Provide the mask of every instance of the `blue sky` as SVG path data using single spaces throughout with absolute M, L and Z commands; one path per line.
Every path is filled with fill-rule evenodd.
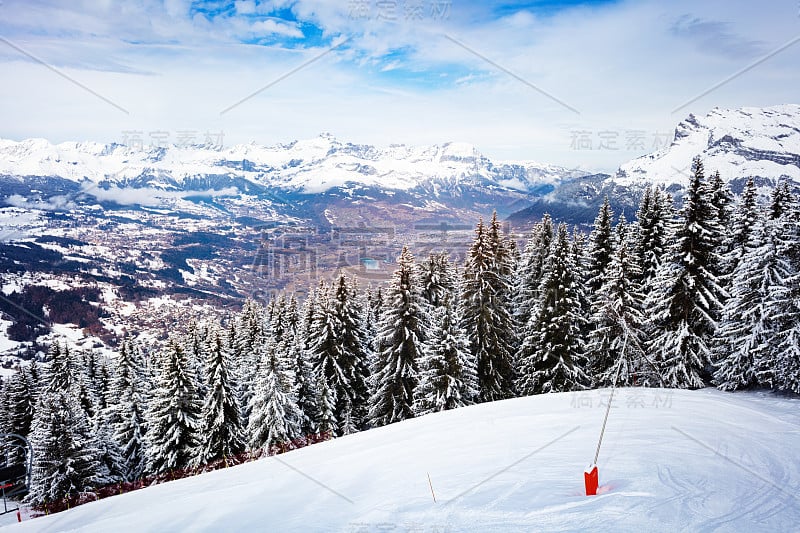
M 718 1 L 593 0 L 474 2 L 455 0 L 303 0 L 196 2 L 179 0 L 120 2 L 97 0 L 67 2 L 43 0 L 4 0 L 0 7 L 0 138 L 44 137 L 57 142 L 69 140 L 122 141 L 129 132 L 168 132 L 170 141 L 194 131 L 201 142 L 206 133 L 223 133 L 225 145 L 252 141 L 270 144 L 331 132 L 342 140 L 372 144 L 470 142 L 491 158 L 524 159 L 607 171 L 662 144 L 678 122 L 691 112 L 703 114 L 714 107 L 757 106 L 800 102 L 800 41 L 800 7 L 795 0 L 777 0 L 766 3 Z

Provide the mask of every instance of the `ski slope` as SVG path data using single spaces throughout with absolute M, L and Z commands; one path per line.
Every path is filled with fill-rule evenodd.
M 536 396 L 480 405 L 387 426 L 247 464 L 122 495 L 8 527 L 12 531 L 90 531 L 119 533 L 129 531 L 474 531 L 797 531 L 800 526 L 800 400 L 782 398 L 766 393 L 724 393 L 711 389 L 701 390 L 623 389 L 616 392 L 598 463 L 601 485 L 598 496 L 586 497 L 583 491 L 583 470 L 593 458 L 609 390 Z M 433 502 L 428 474 L 437 498 Z

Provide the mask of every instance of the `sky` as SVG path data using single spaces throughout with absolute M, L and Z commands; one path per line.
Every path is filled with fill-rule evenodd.
M 610 172 L 626 161 L 667 145 L 677 123 L 691 113 L 703 115 L 714 107 L 733 108 L 800 102 L 800 1 L 590 0 L 486 1 L 442 0 L 328 0 L 218 1 L 2 0 L 0 4 L 0 138 L 45 138 L 53 142 L 78 141 L 116 142 L 133 145 L 208 143 L 224 146 L 250 142 L 270 145 L 329 133 L 344 142 L 384 145 L 399 143 L 420 145 L 456 141 L 474 144 L 484 155 L 496 160 L 527 160 Z

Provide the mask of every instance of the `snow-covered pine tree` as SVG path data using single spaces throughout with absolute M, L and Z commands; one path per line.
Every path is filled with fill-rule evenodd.
M 624 213 L 625 212 L 621 212 L 618 218 L 618 222 L 614 228 L 614 250 L 623 242 L 628 243 L 630 239 L 631 224 L 629 225 Z
M 317 432 L 316 422 L 319 416 L 313 369 L 307 357 L 307 353 L 303 346 L 305 336 L 302 325 L 300 323 L 298 333 L 292 336 L 286 344 L 287 354 L 287 359 L 292 361 L 291 369 L 293 373 L 294 393 L 296 397 L 298 407 L 303 415 L 301 421 L 301 432 L 304 436 L 313 434 Z
M 597 295 L 592 322 L 594 326 L 589 337 L 587 352 L 589 359 L 589 372 L 595 383 L 600 386 L 625 385 L 660 385 L 658 370 L 648 360 L 642 348 L 644 341 L 643 326 L 645 319 L 643 312 L 644 297 L 639 287 L 640 272 L 628 253 L 628 244 L 624 240 L 618 244 L 605 273 L 605 280 Z
M 338 425 L 344 435 L 366 428 L 368 421 L 369 390 L 368 386 L 369 372 L 368 362 L 369 354 L 369 342 L 364 327 L 362 310 L 359 303 L 355 281 L 350 284 L 342 274 L 336 286 L 333 302 L 335 321 L 339 328 L 339 341 L 341 345 L 341 360 L 339 364 L 347 380 L 346 392 L 348 401 L 348 408 L 337 414 Z
M 790 211 L 793 200 L 790 186 L 788 180 L 781 180 L 774 188 L 772 192 L 769 213 L 769 219 L 776 220 L 782 218 L 786 213 Z
M 513 270 L 507 244 L 500 234 L 500 226 L 495 213 L 488 230 L 481 219 L 477 225 L 475 239 L 468 253 L 464 269 L 461 298 L 463 307 L 462 321 L 470 343 L 470 352 L 477 365 L 480 392 L 479 400 L 483 402 L 509 398 L 515 395 L 513 352 L 516 336 L 515 328 L 511 313 L 512 282 L 511 277 Z
M 709 201 L 715 211 L 715 217 L 719 227 L 726 228 L 730 227 L 733 211 L 733 205 L 734 199 L 731 191 L 727 184 L 722 178 L 720 172 L 716 171 L 710 178 L 708 183 Z
M 369 374 L 368 385 L 371 399 L 375 393 L 375 389 L 376 383 L 374 378 L 378 374 L 380 365 L 378 357 L 384 347 L 381 343 L 380 331 L 380 327 L 385 308 L 385 300 L 383 288 L 379 285 L 374 293 L 371 301 L 369 310 L 373 327 L 370 339 L 370 356 L 368 362 Z
M 478 395 L 478 382 L 476 365 L 469 351 L 467 338 L 462 328 L 455 295 L 445 295 L 439 307 L 434 310 L 434 326 L 429 349 L 420 362 L 420 379 L 415 399 L 415 411 L 418 416 L 433 412 L 453 409 L 474 403 Z
M 692 176 L 684 198 L 680 224 L 675 235 L 669 258 L 660 266 L 646 305 L 651 310 L 649 351 L 663 368 L 665 386 L 679 388 L 699 388 L 704 386 L 703 377 L 710 364 L 710 346 L 714 333 L 724 291 L 718 282 L 714 267 L 719 264 L 717 253 L 720 231 L 715 218 L 715 211 L 709 200 L 704 183 L 704 171 L 701 159 L 697 157 L 693 161 Z
M 48 353 L 49 366 L 47 369 L 44 388 L 45 392 L 62 391 L 71 391 L 77 386 L 79 375 L 76 363 L 66 344 L 62 348 L 57 340 L 51 346 Z
M 450 295 L 455 291 L 457 283 L 454 269 L 449 260 L 449 254 L 445 251 L 436 253 L 431 252 L 428 258 L 420 264 L 420 275 L 421 295 L 431 306 L 436 307 L 442 305 L 444 298 Z
M 369 415 L 372 426 L 381 426 L 414 417 L 414 397 L 419 378 L 419 361 L 425 354 L 425 342 L 430 320 L 426 313 L 419 287 L 415 283 L 417 276 L 414 257 L 405 245 L 398 259 L 398 265 L 386 294 L 387 301 L 380 325 L 378 346 L 380 350 L 376 357 L 376 367 L 372 378 L 374 382 Z
M 99 414 L 103 404 L 105 403 L 105 395 L 108 390 L 103 390 L 103 385 L 98 382 L 99 368 L 99 361 L 96 353 L 92 350 L 76 352 L 72 354 L 75 360 L 75 385 L 77 388 L 79 401 L 84 411 L 92 421 Z
M 280 363 L 289 373 L 288 383 L 302 415 L 300 422 L 301 434 L 306 435 L 311 435 L 316 432 L 316 422 L 319 417 L 317 406 L 316 382 L 313 371 L 313 366 L 308 358 L 311 339 L 307 331 L 312 321 L 315 310 L 315 292 L 312 287 L 301 314 L 296 297 L 293 293 L 287 302 L 281 305 L 282 309 L 279 311 L 280 333 L 278 337 L 273 336 Z M 308 313 L 308 321 L 304 318 Z
M 108 408 L 104 408 L 97 411 L 96 415 L 89 421 L 91 428 L 91 433 L 95 440 L 97 447 L 97 453 L 96 458 L 102 465 L 103 471 L 107 472 L 106 483 L 116 482 L 125 479 L 131 479 L 127 477 L 129 470 L 121 449 L 114 438 L 113 427 L 110 420 L 112 413 Z
M 776 347 L 773 315 L 776 310 L 773 298 L 784 280 L 790 275 L 790 265 L 779 255 L 776 240 L 780 237 L 775 234 L 773 225 L 768 223 L 756 228 L 745 248 L 746 252 L 739 260 L 733 272 L 730 298 L 723 308 L 722 319 L 716 334 L 714 349 L 717 353 L 717 368 L 714 378 L 721 390 L 733 390 L 753 387 L 759 384 L 759 371 L 763 371 L 761 378 L 771 382 L 773 365 L 767 363 Z
M 289 299 L 285 315 L 285 322 L 288 334 L 297 336 L 302 326 L 302 322 L 298 302 L 294 293 L 292 293 Z
M 148 417 L 148 430 L 146 434 L 148 466 L 148 471 L 152 473 L 160 473 L 189 466 L 194 460 L 199 443 L 198 426 L 201 405 L 195 388 L 196 382 L 193 373 L 194 369 L 181 343 L 172 339 L 160 358 L 156 386 L 150 401 Z
M 108 472 L 98 458 L 100 454 L 95 437 L 91 433 L 89 423 L 77 400 L 74 389 L 65 390 L 51 387 L 41 395 L 36 409 L 30 441 L 35 451 L 31 479 L 31 489 L 27 498 L 30 503 L 38 505 L 70 496 L 74 496 L 110 481 Z
M 44 381 L 41 368 L 37 362 L 36 358 L 33 358 L 27 366 L 22 367 L 22 371 L 26 376 L 34 397 L 37 397 L 39 392 L 43 386 L 43 381 Z
M 778 186 L 783 190 L 780 194 L 783 198 L 781 207 L 772 213 L 780 211 L 780 215 L 771 221 L 776 227 L 776 233 L 781 237 L 777 244 L 779 254 L 788 263 L 791 274 L 786 276 L 780 286 L 774 287 L 771 299 L 774 301 L 777 345 L 769 361 L 762 362 L 758 378 L 765 383 L 764 374 L 769 375 L 772 387 L 778 390 L 800 393 L 800 207 L 797 199 L 791 192 L 787 181 Z
M 9 376 L 4 379 L 0 379 L 0 433 L 10 433 L 10 420 L 9 422 L 11 405 L 9 390 L 10 378 Z M 4 450 L 7 450 L 4 442 L 6 439 L 0 437 L 0 446 L 2 446 Z M 18 461 L 10 461 L 14 463 Z
M 554 236 L 552 219 L 549 214 L 544 214 L 541 220 L 535 224 L 518 263 L 515 277 L 516 281 L 514 304 L 514 317 L 517 324 L 523 326 L 528 323 L 532 312 L 532 306 L 538 299 L 538 291 L 543 273 L 544 267 Z
M 210 342 L 206 349 L 205 371 L 208 381 L 208 392 L 200 414 L 200 448 L 196 458 L 198 464 L 204 464 L 234 456 L 244 451 L 244 438 L 239 399 L 236 393 L 236 378 L 227 348 L 227 344 L 219 327 L 212 327 L 209 331 Z
M 614 233 L 612 228 L 613 214 L 607 195 L 595 219 L 593 229 L 589 236 L 588 246 L 586 252 L 586 280 L 585 285 L 590 301 L 594 301 L 594 297 L 603 285 L 605 278 L 605 271 L 611 260 L 614 248 Z
M 276 352 L 276 345 L 272 339 L 268 339 L 262 350 L 251 408 L 251 414 L 247 429 L 250 450 L 266 454 L 274 450 L 285 451 L 293 447 L 293 442 L 301 436 L 301 427 L 303 415 L 296 403 L 291 387 L 292 378 L 288 369 L 282 367 L 280 358 Z
M 285 293 L 281 292 L 278 296 L 277 299 L 273 300 L 272 311 L 271 317 L 269 322 L 270 328 L 269 333 L 277 344 L 283 341 L 284 335 L 288 328 L 287 317 L 287 303 Z
M 236 347 L 233 365 L 238 377 L 238 392 L 243 421 L 249 419 L 249 408 L 255 388 L 256 372 L 259 362 L 258 358 L 266 341 L 267 333 L 267 321 L 265 317 L 265 311 L 262 305 L 251 299 L 247 299 L 244 304 L 241 311 L 236 318 L 236 331 L 234 343 Z
M 316 292 L 315 309 L 309 333 L 309 342 L 308 359 L 312 365 L 316 385 L 318 418 L 316 422 L 320 432 L 342 435 L 340 424 L 350 406 L 348 399 L 349 381 L 348 376 L 341 364 L 344 358 L 342 344 L 340 340 L 341 326 L 338 322 L 335 306 L 331 293 L 331 288 L 321 283 Z
M 574 257 L 565 224 L 560 224 L 547 261 L 539 291 L 540 301 L 534 306 L 536 310 L 523 331 L 524 338 L 518 358 L 520 363 L 517 387 L 521 395 L 580 390 L 588 386 L 590 380 L 585 372 L 586 361 L 580 331 L 585 319 L 581 313 L 575 274 Z
M 183 347 L 185 355 L 189 363 L 190 369 L 190 374 L 193 378 L 195 382 L 195 392 L 201 405 L 205 400 L 208 387 L 207 378 L 205 374 L 204 363 L 207 359 L 207 351 L 209 335 L 209 325 L 205 323 L 199 323 L 195 320 L 191 320 L 189 324 Z
M 150 390 L 146 381 L 142 351 L 128 338 L 124 338 L 121 344 L 119 353 L 114 360 L 115 368 L 110 386 L 109 400 L 110 422 L 113 432 L 113 438 L 119 448 L 126 469 L 123 477 L 129 480 L 137 479 L 143 475 L 146 469 L 146 452 L 145 448 L 146 416 L 147 411 L 146 396 Z
M 97 459 L 107 473 L 106 482 L 115 482 L 125 478 L 127 471 L 126 463 L 120 448 L 113 437 L 113 426 L 118 413 L 108 407 L 108 400 L 110 396 L 110 378 L 107 366 L 107 359 L 93 350 L 75 353 L 77 371 L 75 385 L 78 401 L 86 416 L 98 451 Z M 123 416 L 130 416 L 126 412 Z
M 747 181 L 733 211 L 731 219 L 731 230 L 729 251 L 725 259 L 727 272 L 732 272 L 738 262 L 746 252 L 752 236 L 758 226 L 761 216 L 757 200 L 757 192 L 754 181 L 751 176 Z
M 29 502 L 38 504 L 76 494 L 88 488 L 112 481 L 108 471 L 99 459 L 101 454 L 96 437 L 93 433 L 86 413 L 80 403 L 80 371 L 78 363 L 65 344 L 62 349 L 56 342 L 50 349 L 50 364 L 47 374 L 46 385 L 40 393 L 36 406 L 29 439 L 35 451 Z
M 674 211 L 671 197 L 660 189 L 648 186 L 645 190 L 637 214 L 637 227 L 636 240 L 632 250 L 637 258 L 636 262 L 640 268 L 642 286 L 648 291 L 651 283 L 654 279 L 658 269 L 663 261 L 668 248 L 673 225 Z
M 34 390 L 27 373 L 23 369 L 6 378 L 3 389 L 6 396 L 4 404 L 5 415 L 3 420 L 4 432 L 20 435 L 27 437 L 30 433 L 34 416 L 37 396 Z M 15 446 L 4 448 L 8 451 L 7 458 L 9 464 L 23 464 L 26 457 L 25 450 Z

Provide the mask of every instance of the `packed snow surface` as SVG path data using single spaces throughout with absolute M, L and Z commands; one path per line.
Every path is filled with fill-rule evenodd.
M 597 497 L 584 496 L 583 471 L 593 458 L 609 390 L 535 396 L 475 406 L 400 423 L 239 466 L 114 497 L 11 526 L 20 531 L 90 531 L 118 533 L 128 531 L 602 531 L 796 531 L 800 522 L 800 400 L 781 398 L 765 393 L 725 393 L 710 389 L 695 391 L 651 389 L 624 389 L 616 392 L 598 463 L 601 484 Z M 428 474 L 436 497 L 434 503 Z

